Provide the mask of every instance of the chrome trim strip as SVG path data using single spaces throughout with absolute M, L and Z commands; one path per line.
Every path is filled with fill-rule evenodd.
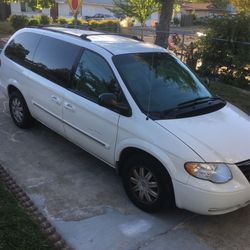
M 52 116 L 57 119 L 63 122 L 63 120 L 59 117 L 53 113 L 48 110 L 37 103 L 33 101 L 32 100 L 33 105 L 34 105 L 44 111 Z
M 64 120 L 63 121 L 64 123 L 77 131 L 88 137 L 98 143 L 105 147 L 106 149 L 110 149 L 110 146 L 107 144 L 101 141 L 89 134 L 83 131 L 77 127 L 68 122 Z
M 74 129 L 78 132 L 84 135 L 98 143 L 107 149 L 110 149 L 110 145 L 107 144 L 102 141 L 101 141 L 87 133 L 83 131 L 77 127 L 66 121 L 62 119 L 56 115 L 46 109 L 40 105 L 33 101 L 31 102 L 37 107 L 49 114 L 60 121 Z

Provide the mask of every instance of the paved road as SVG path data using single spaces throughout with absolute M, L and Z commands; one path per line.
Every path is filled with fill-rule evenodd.
M 55 133 L 40 124 L 29 130 L 21 130 L 14 126 L 9 115 L 7 100 L 0 94 L 0 163 L 10 171 L 17 181 L 27 192 L 35 203 L 50 220 L 73 248 L 80 250 L 100 250 L 128 250 L 132 249 L 149 250 L 188 249 L 192 250 L 223 249 L 227 250 L 240 249 L 250 249 L 250 206 L 226 215 L 213 217 L 196 215 L 183 210 L 175 209 L 152 215 L 144 213 L 132 205 L 125 195 L 119 178 L 112 169 Z

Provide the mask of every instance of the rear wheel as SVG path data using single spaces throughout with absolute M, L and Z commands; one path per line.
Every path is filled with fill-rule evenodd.
M 12 93 L 11 94 L 9 100 L 9 107 L 11 116 L 15 124 L 19 127 L 25 129 L 23 128 L 28 128 L 32 126 L 33 122 L 33 120 L 31 116 L 28 108 L 24 98 L 20 92 L 16 91 Z
M 122 174 L 124 187 L 128 196 L 134 204 L 143 210 L 147 212 L 155 212 L 161 209 L 164 205 L 171 206 L 174 204 L 174 199 L 172 183 L 170 176 L 160 163 L 147 155 L 141 154 L 132 156 L 125 162 Z

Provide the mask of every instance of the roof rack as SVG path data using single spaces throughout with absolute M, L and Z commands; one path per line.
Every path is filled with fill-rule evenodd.
M 83 39 L 83 40 L 91 42 L 91 39 L 87 38 L 90 36 L 107 35 L 114 35 L 129 38 L 138 41 L 143 42 L 145 41 L 141 39 L 136 36 L 137 35 L 121 34 L 108 32 L 104 32 L 99 30 L 92 29 L 90 26 L 86 25 L 77 25 L 59 24 L 51 24 L 49 25 L 45 25 L 31 26 L 28 27 L 32 28 L 38 28 L 48 30 L 54 32 L 70 35 Z M 53 29 L 50 29 L 50 27 L 53 27 L 77 29 L 88 31 L 91 31 L 100 32 L 96 34 L 84 34 L 80 35 L 80 36 L 69 33 L 66 33 L 62 31 Z

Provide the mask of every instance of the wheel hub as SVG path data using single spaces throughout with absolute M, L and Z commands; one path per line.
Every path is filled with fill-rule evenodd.
M 154 203 L 157 199 L 159 195 L 159 189 L 157 181 L 154 175 L 153 174 L 150 170 L 143 167 L 134 168 L 130 176 L 130 182 L 132 190 L 136 198 L 141 201 L 147 203 Z
M 22 122 L 24 116 L 23 109 L 22 105 L 19 99 L 17 98 L 15 98 L 12 103 L 12 112 L 14 117 L 17 122 Z

